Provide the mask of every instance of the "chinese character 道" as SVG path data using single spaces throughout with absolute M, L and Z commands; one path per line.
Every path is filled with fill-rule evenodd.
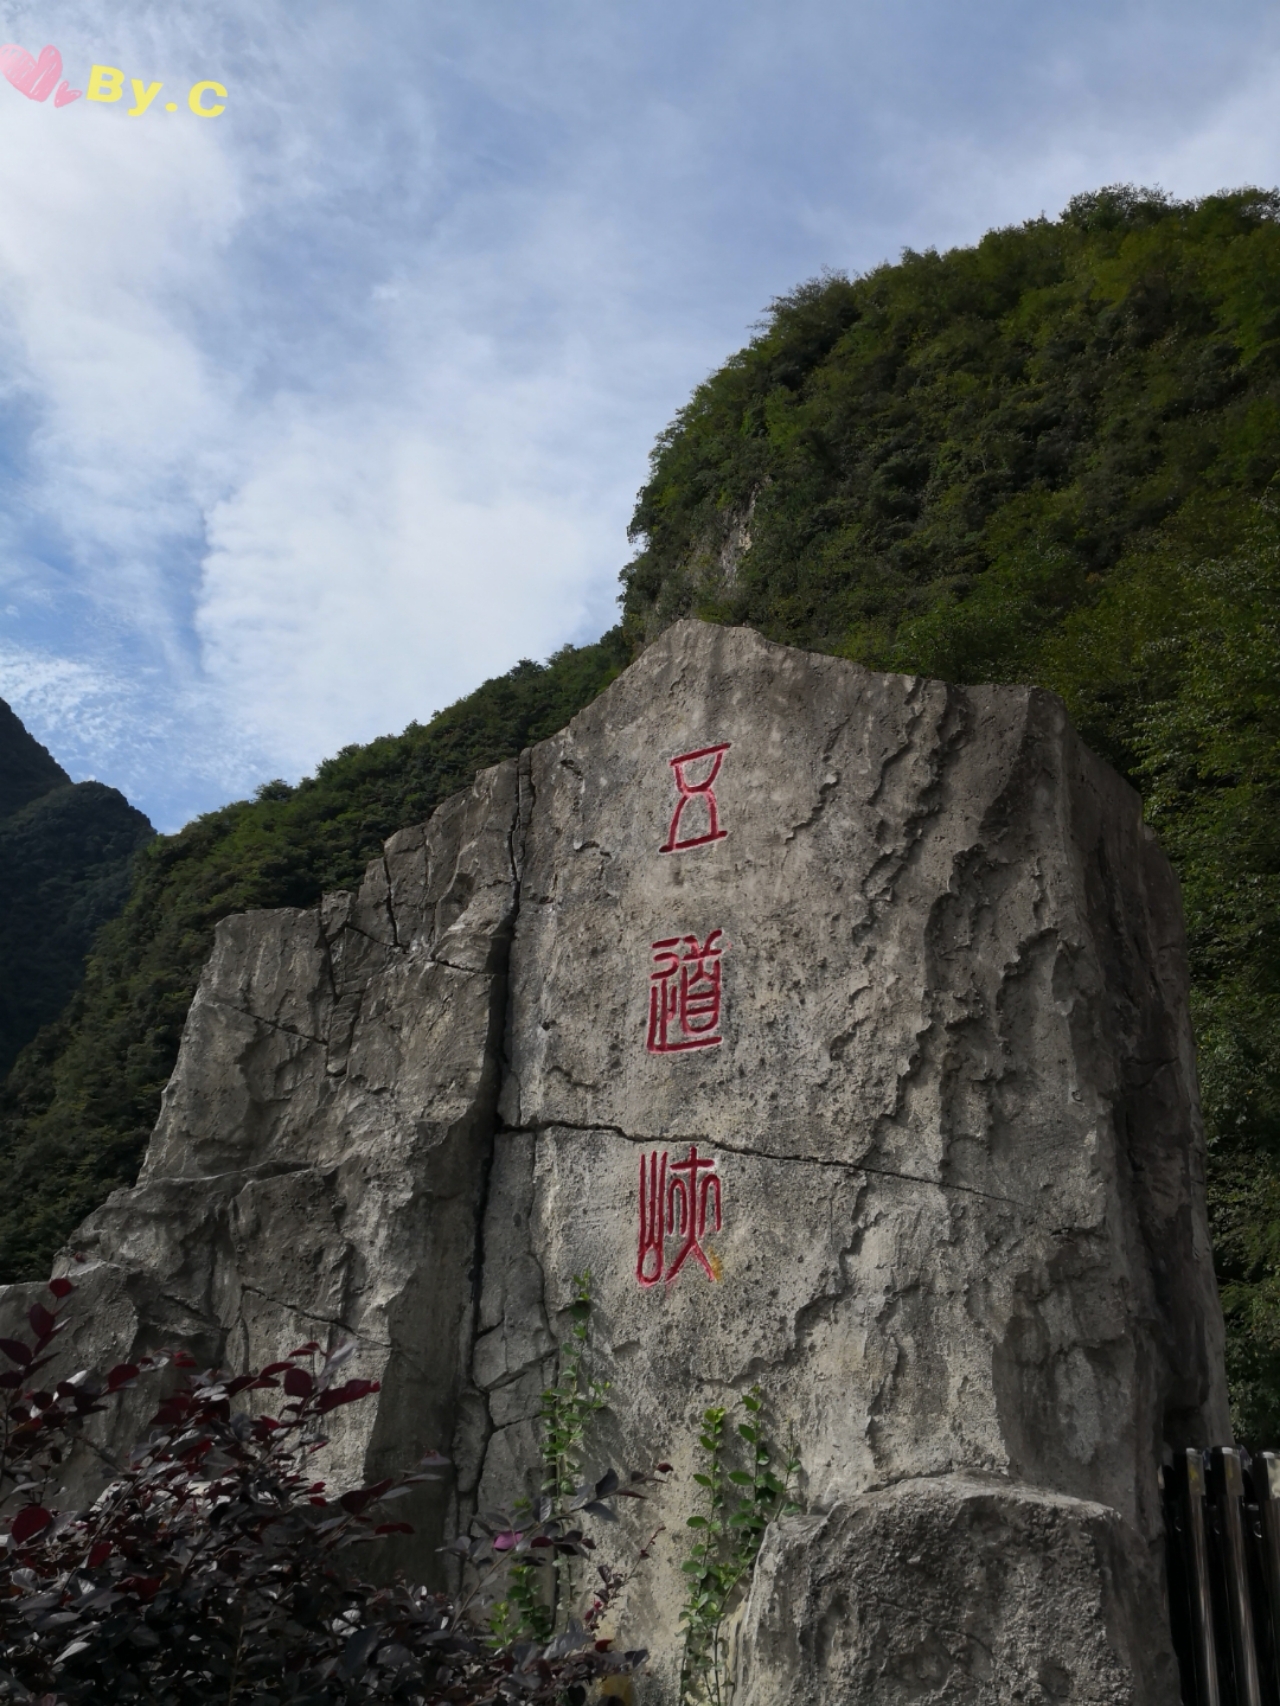
M 669 760 L 679 797 L 672 816 L 666 841 L 658 851 L 670 853 L 704 845 L 724 838 L 728 832 L 720 828 L 714 785 L 731 742 L 724 742 L 686 753 Z M 705 809 L 705 817 L 695 809 L 692 823 L 693 833 L 681 834 L 685 812 L 695 802 L 700 802 Z M 709 771 L 699 780 L 690 780 L 686 767 L 710 759 Z
M 647 1047 L 650 1052 L 660 1054 L 717 1046 L 723 1041 L 719 1033 L 722 994 L 721 957 L 730 944 L 721 942 L 723 932 L 716 928 L 701 945 L 695 935 L 663 939 L 651 944 L 654 964 L 651 972 Z
M 641 1287 L 651 1287 L 663 1279 L 672 1283 L 691 1255 L 713 1282 L 720 1277 L 719 1262 L 702 1247 L 701 1240 L 711 1232 L 720 1232 L 722 1225 L 721 1184 L 714 1157 L 699 1156 L 691 1143 L 687 1158 L 671 1162 L 665 1150 L 640 1156 L 639 1207 L 639 1239 L 636 1275 Z M 669 1266 L 666 1261 L 666 1242 L 669 1237 L 682 1240 Z

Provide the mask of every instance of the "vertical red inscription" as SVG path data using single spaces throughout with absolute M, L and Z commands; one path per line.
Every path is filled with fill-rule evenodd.
M 728 832 L 719 827 L 718 809 L 714 786 L 730 743 L 726 742 L 689 752 L 669 760 L 679 795 L 671 821 L 666 842 L 658 850 L 664 854 L 700 846 L 724 838 Z M 681 834 L 685 812 L 695 800 L 702 803 L 705 812 L 694 811 L 691 834 Z M 686 767 L 704 760 L 710 761 L 707 773 L 699 780 L 690 780 Z
M 639 1213 L 640 1217 L 637 1279 L 642 1286 L 651 1286 L 663 1277 L 665 1258 L 667 1153 L 654 1151 L 651 1155 L 640 1154 Z
M 720 942 L 722 931 L 716 928 L 701 945 L 695 935 L 664 939 L 651 944 L 655 964 L 651 972 L 647 1048 L 652 1053 L 678 1052 L 719 1045 L 724 1039 L 718 1034 L 721 1014 L 721 957 L 729 944 Z
M 670 1163 L 668 1153 L 656 1151 L 640 1157 L 640 1223 L 636 1277 L 641 1286 L 650 1287 L 662 1279 L 673 1283 L 688 1258 L 692 1256 L 712 1281 L 720 1279 L 719 1263 L 703 1248 L 702 1239 L 722 1228 L 721 1184 L 714 1157 L 699 1156 L 692 1143 L 687 1157 Z M 670 1263 L 666 1264 L 666 1238 L 682 1240 Z

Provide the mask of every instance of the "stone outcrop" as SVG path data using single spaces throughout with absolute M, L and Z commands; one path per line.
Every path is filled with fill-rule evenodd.
M 579 1272 L 593 1276 L 593 1371 L 612 1383 L 600 1455 L 678 1469 L 649 1523 L 667 1526 L 618 1611 L 626 1636 L 654 1653 L 644 1701 L 673 1702 L 697 1415 L 759 1386 L 775 1434 L 795 1440 L 804 1511 L 768 1536 L 736 1633 L 741 1706 L 1057 1699 L 1156 1706 L 1177 1696 L 1162 1597 L 1156 1474 L 1162 1447 L 1227 1438 L 1219 1314 L 1205 1226 L 1200 1133 L 1177 887 L 1128 787 L 1081 745 L 1052 695 L 1023 688 L 955 688 L 772 646 L 748 631 L 680 622 L 566 729 L 391 840 L 357 896 L 331 896 L 318 910 L 245 915 L 221 926 L 138 1187 L 115 1195 L 78 1233 L 84 1359 L 186 1340 L 210 1361 L 268 1361 L 307 1337 L 356 1339 L 362 1371 L 384 1381 L 377 1405 L 347 1411 L 336 1443 L 345 1473 L 379 1474 L 432 1445 L 451 1451 L 455 1478 L 420 1514 L 419 1567 L 449 1528 L 524 1491 L 537 1456 L 537 1414 Z M 641 1519 L 614 1546 L 625 1561 Z

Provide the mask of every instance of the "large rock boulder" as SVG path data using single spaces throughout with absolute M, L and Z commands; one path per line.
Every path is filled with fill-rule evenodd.
M 964 1701 L 1174 1702 L 1177 1691 L 1163 1599 L 1156 1475 L 1162 1448 L 1227 1438 L 1221 1331 L 1205 1222 L 1200 1131 L 1177 886 L 1131 790 L 1080 744 L 1055 697 L 1031 688 L 954 688 L 774 646 L 747 631 L 679 622 L 567 728 L 390 841 L 358 896 L 331 896 L 319 910 L 248 915 L 221 926 L 138 1187 L 118 1194 L 80 1230 L 81 1356 L 120 1354 L 183 1338 L 224 1363 L 268 1361 L 307 1337 L 352 1339 L 383 1386 L 376 1409 L 347 1411 L 337 1443 L 346 1473 L 380 1474 L 432 1444 L 452 1452 L 455 1478 L 422 1515 L 419 1566 L 452 1528 L 526 1490 L 537 1455 L 537 1413 L 580 1272 L 593 1276 L 593 1373 L 612 1382 L 600 1453 L 678 1469 L 656 1515 L 667 1527 L 617 1609 L 624 1635 L 654 1653 L 645 1702 L 674 1701 L 699 1414 L 758 1386 L 774 1433 L 795 1442 L 803 1510 L 769 1535 L 736 1631 L 741 1706 Z M 611 1548 L 623 1560 L 642 1531 L 638 1517 Z

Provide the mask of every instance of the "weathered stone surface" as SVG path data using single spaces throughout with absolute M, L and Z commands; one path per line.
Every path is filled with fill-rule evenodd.
M 784 1519 L 766 1539 L 740 1633 L 741 1706 L 824 1706 L 847 1701 L 863 1706 L 1006 1706 L 1068 1700 L 1076 1706 L 1174 1706 L 1180 1697 L 1176 1669 L 1168 1652 L 1147 1647 L 1144 1621 L 1125 1614 L 1161 1596 L 1156 1573 L 1143 1570 L 1114 1509 L 1022 1487 L 985 1484 L 968 1477 L 948 1476 L 936 1480 L 908 1481 L 818 1514 Z
M 116 1193 L 76 1234 L 76 1356 L 101 1363 L 181 1341 L 222 1366 L 262 1365 L 309 1339 L 358 1343 L 353 1371 L 383 1381 L 378 1400 L 338 1414 L 331 1465 L 339 1477 L 374 1476 L 452 1442 L 469 1359 L 477 1229 L 490 1153 L 508 942 L 515 901 L 512 841 L 518 826 L 518 772 L 514 761 L 478 778 L 475 789 L 446 803 L 427 826 L 395 835 L 356 896 L 332 896 L 321 909 L 245 915 L 223 923 L 189 1017 L 181 1055 L 136 1189 Z M 140 1421 L 141 1393 L 110 1443 L 121 1446 Z M 440 1508 L 418 1513 L 436 1530 L 451 1519 Z
M 574 1273 L 592 1272 L 594 1372 L 613 1382 L 599 1455 L 678 1469 L 661 1507 L 623 1525 L 611 1554 L 625 1563 L 648 1522 L 667 1526 L 619 1609 L 623 1631 L 655 1653 L 645 1701 L 673 1701 L 698 1414 L 759 1385 L 776 1435 L 795 1440 L 807 1515 L 772 1536 L 741 1624 L 741 1668 L 749 1701 L 1169 1700 L 1174 1685 L 1160 1593 L 1155 1472 L 1162 1446 L 1228 1438 L 1176 885 L 1129 789 L 1080 745 L 1054 697 L 1031 689 L 956 689 L 772 646 L 749 632 L 684 622 L 670 630 L 569 728 L 391 842 L 357 897 L 331 897 L 318 912 L 248 916 L 221 929 L 139 1187 L 116 1196 L 79 1235 L 123 1350 L 183 1335 L 223 1360 L 265 1360 L 306 1336 L 354 1337 L 385 1389 L 372 1427 L 354 1418 L 341 1443 L 347 1473 L 379 1471 L 451 1438 L 456 1471 L 449 1498 L 426 1514 L 423 1557 L 450 1523 L 525 1491 L 537 1451 L 537 1412 L 566 1324 Z M 640 1244 L 639 1179 L 693 1151 L 719 1181 L 698 1252 L 672 1220 L 653 1249 Z M 679 821 L 672 757 L 720 746 L 715 840 L 662 850 L 711 829 L 706 757 L 682 772 L 692 796 Z M 1088 1628 L 1070 1664 L 1040 1611 L 1058 1599 Z M 693 1007 L 667 1013 L 685 954 Z

